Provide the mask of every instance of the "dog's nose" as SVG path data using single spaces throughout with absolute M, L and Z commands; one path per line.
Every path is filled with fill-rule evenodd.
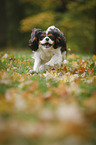
M 46 41 L 49 41 L 49 38 L 46 38 Z

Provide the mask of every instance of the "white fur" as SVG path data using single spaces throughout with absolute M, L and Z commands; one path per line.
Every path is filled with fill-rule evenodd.
M 51 44 L 53 44 L 53 41 L 48 37 L 46 37 L 41 41 L 40 42 L 41 44 L 45 44 L 47 42 L 46 39 L 47 38 L 49 39 L 48 43 Z
M 51 26 L 47 28 L 49 29 L 46 30 L 46 34 L 47 33 L 52 30 L 56 28 L 55 26 Z
M 63 65 L 67 63 L 66 56 L 66 51 L 64 51 L 62 55 L 62 61 Z
M 54 30 L 54 29 L 59 31 L 60 33 L 60 30 L 53 25 L 47 28 L 49 29 L 46 30 L 46 34 L 47 33 L 52 30 Z
M 62 55 L 60 49 L 60 47 L 56 49 L 55 50 L 52 46 L 50 49 L 42 49 L 42 46 L 40 45 L 38 50 L 36 52 L 35 51 L 33 55 L 33 59 L 35 59 L 35 60 L 33 68 L 33 71 L 36 72 L 43 72 L 43 71 L 51 66 L 61 66 L 62 62 Z

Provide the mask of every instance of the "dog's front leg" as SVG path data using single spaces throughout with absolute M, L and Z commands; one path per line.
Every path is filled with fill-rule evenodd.
M 31 73 L 37 72 L 38 73 L 39 72 L 39 68 L 41 63 L 41 60 L 39 59 L 35 59 L 34 66 L 33 65 L 33 70 L 28 71 Z
M 64 51 L 62 55 L 63 65 L 67 63 L 66 56 L 66 51 Z
M 41 64 L 41 62 L 40 58 L 36 58 L 34 63 L 33 70 L 35 72 L 39 72 L 39 68 Z

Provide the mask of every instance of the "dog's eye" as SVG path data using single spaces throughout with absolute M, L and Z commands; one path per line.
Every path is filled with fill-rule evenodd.
M 43 34 L 41 36 L 45 37 L 47 35 Z
M 48 34 L 48 37 L 52 36 L 52 34 Z

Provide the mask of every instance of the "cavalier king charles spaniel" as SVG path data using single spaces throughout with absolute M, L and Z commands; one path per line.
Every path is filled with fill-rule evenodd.
M 59 29 L 54 26 L 50 26 L 46 31 L 41 31 L 43 30 L 34 28 L 32 31 L 31 35 L 31 39 L 29 41 L 29 47 L 32 49 L 33 53 L 33 59 L 35 59 L 34 66 L 33 65 L 33 70 L 30 70 L 31 74 L 33 72 L 42 72 L 52 66 L 55 67 L 60 67 L 61 65 L 66 63 L 66 40 L 64 35 Z

